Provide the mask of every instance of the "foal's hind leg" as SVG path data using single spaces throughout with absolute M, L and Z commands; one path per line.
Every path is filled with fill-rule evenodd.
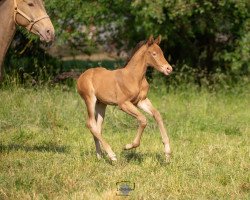
M 96 98 L 93 94 L 93 96 L 85 98 L 85 102 L 87 107 L 88 113 L 87 127 L 89 128 L 94 137 L 94 138 L 98 139 L 101 143 L 104 149 L 107 153 L 111 160 L 115 161 L 117 160 L 116 157 L 115 153 L 113 152 L 110 146 L 105 140 L 102 136 L 99 128 L 98 127 L 95 117 L 95 112 Z
M 153 116 L 157 123 L 159 127 L 162 139 L 164 146 L 164 147 L 167 163 L 169 160 L 171 152 L 170 149 L 169 140 L 166 129 L 165 129 L 161 115 L 157 109 L 155 109 L 148 98 L 145 98 L 147 99 L 141 101 L 138 103 L 138 107 L 140 108 L 151 115 L 152 116 Z
M 135 138 L 133 142 L 134 143 L 128 144 L 125 147 L 126 151 L 127 150 L 138 147 L 140 144 L 141 137 L 144 130 L 147 124 L 147 120 L 145 116 L 139 112 L 139 110 L 130 102 L 126 102 L 124 103 L 119 105 L 122 110 L 127 113 L 137 118 L 138 122 L 139 122 L 139 126 L 136 137 Z
M 102 103 L 98 102 L 97 102 L 95 106 L 95 117 L 97 125 L 98 132 L 101 134 L 102 130 L 102 123 L 104 119 L 105 115 L 106 105 Z M 100 159 L 102 155 L 101 146 L 100 147 L 100 142 L 96 136 L 93 136 L 94 138 L 96 149 L 96 151 L 98 159 Z

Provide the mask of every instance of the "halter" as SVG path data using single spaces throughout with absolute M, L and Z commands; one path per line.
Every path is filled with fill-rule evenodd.
M 16 20 L 16 15 L 19 14 L 29 21 L 29 23 L 27 27 L 26 28 L 31 32 L 32 29 L 35 24 L 36 23 L 41 20 L 46 19 L 44 18 L 49 18 L 49 17 L 46 13 L 45 15 L 34 20 L 32 19 L 28 16 L 22 11 L 17 7 L 17 3 L 16 1 L 18 0 L 14 0 L 14 20 L 17 25 L 19 25 Z

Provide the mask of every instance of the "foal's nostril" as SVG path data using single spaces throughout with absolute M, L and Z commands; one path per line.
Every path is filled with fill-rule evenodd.
M 48 28 L 46 31 L 47 36 L 48 35 L 52 34 L 51 33 L 51 32 Z
M 167 67 L 167 70 L 169 73 L 172 72 L 172 67 Z
M 168 64 L 164 65 L 163 64 L 163 69 L 164 73 L 167 73 L 167 76 L 169 74 L 173 71 L 172 66 L 171 66 Z

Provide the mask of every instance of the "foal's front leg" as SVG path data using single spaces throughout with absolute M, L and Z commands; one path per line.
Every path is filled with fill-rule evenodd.
M 164 145 L 164 149 L 166 157 L 166 161 L 168 162 L 170 158 L 171 151 L 170 149 L 169 140 L 166 129 L 165 129 L 161 115 L 158 110 L 154 108 L 151 102 L 147 97 L 146 99 L 141 101 L 136 105 L 140 108 L 152 116 L 153 116 L 157 123 L 159 127 L 162 139 Z
M 140 144 L 141 137 L 144 130 L 147 124 L 147 120 L 145 116 L 142 114 L 140 112 L 131 102 L 127 101 L 119 105 L 120 108 L 125 112 L 136 118 L 138 118 L 137 119 L 139 123 L 139 127 L 137 133 L 137 134 L 134 140 L 131 144 L 127 144 L 125 147 L 126 151 L 127 150 L 138 147 Z

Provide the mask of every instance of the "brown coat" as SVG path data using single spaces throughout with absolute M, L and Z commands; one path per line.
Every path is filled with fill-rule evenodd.
M 131 59 L 124 68 L 111 71 L 101 67 L 89 69 L 80 76 L 77 83 L 78 92 L 84 100 L 86 104 L 88 112 L 88 116 L 87 125 L 94 137 L 96 145 L 97 154 L 99 158 L 101 154 L 99 141 L 101 142 L 104 149 L 112 160 L 116 160 L 116 156 L 107 142 L 103 138 L 101 134 L 101 125 L 104 117 L 106 105 L 117 105 L 125 112 L 137 118 L 139 125 L 138 131 L 133 143 L 125 145 L 125 149 L 129 149 L 138 147 L 140 143 L 140 139 L 147 122 L 145 116 L 141 114 L 137 108 L 138 107 L 152 115 L 156 120 L 159 126 L 165 148 L 165 152 L 168 159 L 170 154 L 169 140 L 160 114 L 152 105 L 147 96 L 149 85 L 145 77 L 146 72 L 148 65 L 167 75 L 172 72 L 172 68 L 165 59 L 162 51 L 159 46 L 161 40 L 159 36 L 154 42 L 152 35 L 146 43 L 141 45 L 139 49 L 136 51 Z

